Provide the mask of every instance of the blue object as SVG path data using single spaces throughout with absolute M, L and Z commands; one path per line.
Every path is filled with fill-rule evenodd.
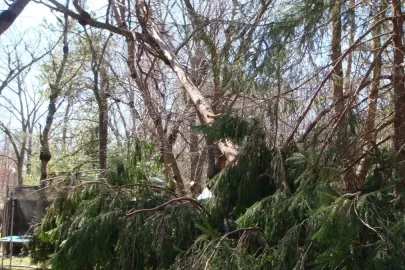
M 14 243 L 27 243 L 31 241 L 31 237 L 25 236 L 6 236 L 8 237 L 4 237 L 0 238 L 0 242 L 8 242 L 12 241 Z

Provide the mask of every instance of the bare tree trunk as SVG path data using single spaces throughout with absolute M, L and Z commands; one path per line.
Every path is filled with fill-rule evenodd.
M 98 96 L 98 100 L 99 104 L 98 108 L 99 112 L 99 165 L 99 169 L 103 170 L 107 169 L 107 157 L 108 135 L 108 103 L 107 98 L 105 93 L 109 92 L 108 79 L 104 69 L 100 71 L 101 79 L 101 90 L 102 90 Z
M 214 143 L 211 139 L 207 137 L 206 139 L 207 155 L 207 160 L 208 164 L 207 171 L 207 178 L 210 179 L 214 178 L 222 169 L 221 164 L 220 158 L 221 154 L 221 150 L 219 149 L 218 145 Z
M 350 15 L 350 25 L 349 42 L 349 46 L 351 46 L 354 42 L 355 41 L 356 27 L 355 4 L 355 0 L 351 0 L 349 1 Z M 351 74 L 353 58 L 353 51 L 350 51 L 347 58 L 347 62 L 345 78 L 345 89 L 346 93 L 351 93 L 351 87 L 352 89 L 351 80 Z
M 29 117 L 29 113 L 28 111 L 24 111 L 23 99 L 22 94 L 23 96 L 23 78 L 19 75 L 17 78 L 18 95 L 20 108 L 21 126 L 21 130 L 23 133 L 23 137 L 21 141 L 21 144 L 19 153 L 17 156 L 18 163 L 17 164 L 17 171 L 18 185 L 23 185 L 23 170 L 25 159 L 26 149 L 29 133 L 28 135 Z
M 67 131 L 68 127 L 69 115 L 73 100 L 73 97 L 69 90 L 67 101 L 67 104 L 64 115 L 62 131 L 62 147 L 65 151 L 66 150 L 67 140 Z
M 18 160 L 17 167 L 17 184 L 18 186 L 22 186 L 23 184 L 23 174 L 24 160 L 22 159 L 16 159 Z
M 111 130 L 115 137 L 117 145 L 120 148 L 122 148 L 122 139 L 118 129 L 118 124 L 117 117 L 115 113 L 112 113 L 109 122 L 109 126 Z M 124 130 L 126 135 L 125 138 L 128 139 L 129 139 L 129 130 L 128 130 L 124 116 L 122 114 L 119 104 L 119 102 L 115 103 L 115 104 L 119 113 L 119 120 L 120 118 L 123 124 L 124 128 Z
M 41 181 L 47 179 L 47 166 L 52 156 L 50 151 L 49 140 L 49 136 L 55 113 L 57 112 L 56 102 L 61 91 L 61 81 L 64 74 L 66 64 L 68 56 L 68 44 L 67 40 L 68 24 L 68 16 L 66 13 L 65 16 L 63 34 L 63 56 L 62 61 L 55 79 L 55 83 L 50 85 L 51 92 L 49 97 L 48 114 L 47 112 L 46 122 L 43 131 L 41 131 L 40 142 L 41 146 L 40 155 L 39 157 L 41 161 L 41 174 L 40 181 L 42 187 L 45 184 Z M 66 5 L 66 8 L 68 8 L 69 1 Z
M 214 40 L 206 34 L 203 27 L 204 23 L 198 15 L 195 10 L 192 4 L 189 0 L 184 0 L 185 4 L 192 19 L 192 22 L 196 31 L 198 28 L 198 37 L 202 40 L 206 47 L 209 53 L 211 62 L 211 69 L 213 77 L 213 104 L 211 105 L 210 112 L 215 115 L 217 114 L 217 107 L 220 101 L 224 94 L 221 87 L 221 83 L 218 50 Z M 220 145 L 216 144 L 207 138 L 206 140 L 207 144 L 207 163 L 208 161 L 207 172 L 208 178 L 211 179 L 222 170 L 221 160 L 226 158 L 226 162 L 230 162 L 234 157 L 233 155 L 228 153 L 225 148 L 225 145 Z M 195 86 L 198 87 L 200 86 L 194 82 Z M 201 62 L 206 60 L 201 59 Z M 202 123 L 206 123 L 204 120 Z
M 49 142 L 49 137 L 50 129 L 52 125 L 53 121 L 53 118 L 56 112 L 56 104 L 55 106 L 57 94 L 53 96 L 51 92 L 50 100 L 48 108 L 48 114 L 46 119 L 46 123 L 43 131 L 41 131 L 40 144 L 41 144 L 40 157 L 39 157 L 41 161 L 41 175 L 40 179 L 41 181 L 46 179 L 47 177 L 47 165 L 50 160 L 52 156 L 50 151 Z M 52 90 L 51 91 L 55 93 L 56 91 Z
M 107 157 L 108 135 L 108 104 L 107 100 L 104 95 L 104 97 L 101 97 L 100 101 L 101 103 L 99 107 L 99 169 L 103 170 L 107 169 Z
M 333 85 L 333 100 L 336 105 L 335 106 L 333 115 L 336 122 L 339 120 L 344 111 L 344 104 L 343 93 L 344 89 L 343 82 L 343 72 L 342 61 L 339 60 L 342 57 L 341 50 L 342 22 L 341 24 L 341 7 L 342 3 L 341 0 L 335 0 L 331 9 L 332 36 L 331 39 L 331 56 L 332 64 L 334 67 L 332 75 Z M 343 127 L 341 122 L 336 124 L 341 127 L 338 132 L 337 137 L 337 143 L 339 147 L 339 154 L 343 167 L 350 163 L 350 154 L 345 146 L 347 143 L 345 136 L 344 124 Z M 342 177 L 346 190 L 352 192 L 357 191 L 358 188 L 356 184 L 356 177 L 354 169 L 351 167 L 345 170 Z
M 174 180 L 175 180 L 179 189 L 180 193 L 185 194 L 186 192 L 183 178 L 178 167 L 177 161 L 173 153 L 172 147 L 173 143 L 170 143 L 166 135 L 163 125 L 161 117 L 158 113 L 156 109 L 150 96 L 150 92 L 147 85 L 144 82 L 139 76 L 140 74 L 135 67 L 135 65 L 129 65 L 132 74 L 137 74 L 134 79 L 138 87 L 141 91 L 142 97 L 145 102 L 148 113 L 152 119 L 158 135 L 163 153 L 163 160 L 165 168 L 166 181 L 169 181 L 171 178 L 170 171 L 172 171 Z M 127 45 L 130 49 L 131 44 Z
M 195 106 L 200 119 L 205 124 L 210 124 L 214 122 L 216 116 L 212 108 L 208 103 L 197 87 L 193 84 L 192 80 L 184 70 L 182 66 L 179 62 L 176 56 L 162 36 L 153 20 L 148 20 L 140 14 L 141 12 L 139 7 L 137 13 L 139 20 L 146 23 L 143 27 L 151 38 L 156 42 L 162 52 L 162 55 L 165 57 L 166 63 L 176 74 L 183 87 Z M 221 156 L 226 158 L 227 162 L 231 162 L 235 158 L 237 151 L 233 145 L 227 145 L 223 143 L 216 143 L 221 152 Z
M 86 36 L 87 38 L 91 53 L 91 68 L 93 75 L 93 85 L 92 89 L 98 106 L 98 147 L 99 169 L 102 170 L 101 176 L 105 175 L 104 169 L 105 171 L 107 168 L 107 163 L 108 129 L 108 105 L 107 94 L 109 94 L 110 88 L 107 73 L 105 66 L 105 53 L 109 42 L 112 36 L 112 33 L 108 36 L 103 45 L 101 46 L 99 55 L 95 44 L 93 42 L 92 38 L 85 29 Z
M 201 159 L 201 155 L 199 153 L 199 138 L 197 134 L 190 128 L 190 153 L 191 157 L 190 168 L 190 179 L 196 183 L 197 185 L 201 185 L 202 169 L 203 163 Z M 190 127 L 196 126 L 196 116 L 194 113 L 191 120 L 190 121 Z
M 177 184 L 179 189 L 180 193 L 185 194 L 186 194 L 186 190 L 184 185 L 184 181 L 179 168 L 178 163 L 173 153 L 172 147 L 168 145 L 167 149 L 168 148 L 171 148 L 165 153 L 164 160 L 165 163 L 168 167 L 170 173 L 170 169 L 171 170 L 173 174 L 173 178 Z M 171 180 L 171 176 L 167 176 L 170 178 Z
M 374 63 L 374 67 L 372 75 L 372 81 L 368 93 L 367 108 L 367 112 L 365 121 L 364 126 L 364 131 L 365 135 L 364 138 L 365 143 L 364 148 L 364 152 L 369 152 L 374 146 L 376 142 L 376 134 L 374 130 L 375 126 L 375 122 L 377 109 L 377 101 L 379 93 L 378 88 L 379 90 L 380 78 L 381 74 L 382 62 L 381 55 L 379 54 L 379 50 L 381 46 L 381 25 L 379 25 L 372 30 L 372 38 L 373 36 L 372 46 Z M 362 159 L 359 165 L 357 172 L 358 183 L 362 186 L 366 179 L 367 173 L 370 168 L 371 164 L 369 154 L 366 157 Z M 381 15 L 375 17 L 374 21 L 376 22 L 380 20 L 384 17 L 384 14 L 379 14 Z M 381 6 L 377 13 L 381 13 L 386 7 L 381 1 Z
M 278 145 L 277 144 L 278 135 L 279 131 L 279 115 L 280 99 L 282 83 L 282 79 L 283 79 L 280 72 L 280 65 L 278 65 L 277 68 L 277 95 L 274 106 L 274 113 L 271 114 L 273 117 L 274 132 L 273 141 L 274 146 Z
M 33 139 L 34 125 L 34 121 L 33 121 L 28 128 L 28 134 L 27 151 L 27 157 L 26 170 L 27 174 L 30 174 L 31 170 L 31 162 L 33 143 Z
M 28 132 L 27 153 L 27 157 L 26 170 L 27 174 L 31 174 L 31 159 L 33 155 L 33 135 L 35 126 L 37 123 L 39 119 L 38 115 L 37 115 L 39 111 L 38 110 L 42 104 L 39 100 L 36 104 L 34 100 L 35 105 L 34 110 L 29 113 L 30 117 L 31 118 L 27 120 L 29 124 L 28 127 Z M 28 107 L 27 105 L 27 109 L 28 111 Z
M 213 164 L 215 164 L 215 156 L 211 155 L 210 158 L 205 154 L 203 159 L 199 153 L 199 135 L 191 128 L 197 125 L 197 114 L 194 110 L 189 119 L 190 133 L 189 137 L 190 141 L 189 143 L 191 160 L 190 163 L 190 179 L 194 182 L 191 188 L 191 190 L 194 196 L 198 196 L 202 189 L 202 185 L 201 181 L 203 166 L 206 159 L 208 164 L 207 169 L 207 173 L 211 175 L 214 174 L 210 172 L 210 171 Z M 207 62 L 204 56 L 205 54 L 203 50 L 200 46 L 196 46 L 195 52 L 193 56 L 190 60 L 191 70 L 193 71 L 191 77 L 192 81 L 197 87 L 201 87 L 204 82 L 204 78 L 207 74 L 208 70 Z M 194 105 L 191 99 L 183 92 L 184 100 L 188 108 L 194 107 Z M 206 146 L 206 150 L 208 153 L 208 143 Z
M 186 194 L 186 192 L 183 178 L 179 169 L 178 164 L 173 152 L 173 145 L 178 134 L 170 134 L 168 137 L 165 131 L 160 117 L 156 112 L 150 99 L 151 98 L 147 98 L 146 103 L 148 108 L 148 112 L 151 113 L 150 110 L 152 111 L 151 117 L 152 117 L 160 142 L 161 146 L 160 148 L 162 153 L 164 168 L 165 166 L 165 175 L 167 184 L 172 178 L 176 181 L 179 190 L 181 194 Z M 172 133 L 177 131 L 173 130 Z
M 393 139 L 396 155 L 397 175 L 398 179 L 395 186 L 395 192 L 397 196 L 405 189 L 405 150 L 404 146 L 405 142 L 405 98 L 404 71 L 402 65 L 404 61 L 404 46 L 402 42 L 402 39 L 404 35 L 403 26 L 404 20 L 402 16 L 402 11 L 401 9 L 402 5 L 400 0 L 392 0 L 393 30 L 392 39 L 394 48 L 393 51 L 394 57 L 393 62 L 393 75 L 394 97 L 394 106 L 395 110 L 394 121 L 394 135 Z
M 170 163 L 173 174 L 173 175 L 174 180 L 179 184 L 183 186 L 179 187 L 179 188 L 184 194 L 185 192 L 184 180 L 183 178 L 180 171 L 177 160 L 174 154 L 173 150 L 173 146 L 176 142 L 179 130 L 179 127 L 180 123 L 173 123 L 173 126 L 171 131 L 168 135 L 166 130 L 164 138 L 165 140 L 164 144 L 166 145 L 168 162 Z
M 128 95 L 129 99 L 130 115 L 131 113 L 132 126 L 131 131 L 132 135 L 134 135 L 136 131 L 136 120 L 140 118 L 140 117 L 136 109 L 135 110 L 134 97 L 134 91 L 130 85 L 130 87 Z
M 344 109 L 343 96 L 343 73 L 342 62 L 340 61 L 341 53 L 341 32 L 342 32 L 340 12 L 341 12 L 341 0 L 335 0 L 332 7 L 331 12 L 332 33 L 331 46 L 331 55 L 332 65 L 334 66 L 332 78 L 333 80 L 333 100 L 336 104 L 334 113 L 335 119 L 339 119 L 340 116 Z

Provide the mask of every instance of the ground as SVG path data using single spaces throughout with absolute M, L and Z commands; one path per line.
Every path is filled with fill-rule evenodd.
M 40 269 L 39 266 L 35 265 L 31 265 L 31 259 L 27 256 L 14 256 L 12 257 L 11 266 L 12 264 L 11 269 L 13 270 L 33 269 L 37 268 Z M 0 255 L 0 258 L 3 260 L 0 260 L 0 269 L 10 269 L 9 267 L 10 263 L 10 258 L 8 257 L 4 257 L 4 260 Z

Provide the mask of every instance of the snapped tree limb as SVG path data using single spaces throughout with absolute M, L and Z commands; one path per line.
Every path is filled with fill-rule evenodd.
M 211 107 L 206 100 L 197 87 L 195 86 L 190 77 L 185 71 L 179 61 L 174 51 L 173 51 L 165 40 L 154 21 L 150 17 L 147 6 L 144 4 L 137 4 L 137 12 L 138 20 L 143 23 L 142 28 L 146 30 L 146 34 L 158 45 L 163 55 L 167 60 L 165 62 L 176 74 L 183 87 L 195 106 L 201 120 L 206 124 L 212 124 L 215 120 L 215 115 Z M 228 163 L 232 161 L 237 154 L 237 151 L 232 143 L 228 142 L 227 144 L 219 143 L 218 145 L 222 153 L 226 158 Z
M 86 17 L 86 25 L 92 26 L 100 29 L 104 29 L 125 37 L 130 41 L 130 44 L 138 40 L 152 47 L 157 53 L 157 57 L 163 61 L 174 71 L 185 90 L 195 106 L 198 114 L 204 124 L 212 124 L 215 119 L 213 110 L 199 90 L 192 82 L 192 81 L 179 62 L 175 53 L 170 47 L 159 30 L 157 26 L 151 17 L 149 7 L 142 3 L 138 2 L 136 6 L 138 21 L 139 21 L 144 32 L 140 33 L 124 28 L 124 24 L 122 24 L 118 27 L 106 23 L 102 23 L 90 17 L 91 18 Z M 77 20 L 81 20 L 83 19 L 81 15 L 84 11 L 81 7 L 78 11 L 79 15 L 61 4 L 56 0 L 48 0 L 55 6 L 54 10 L 64 13 Z M 228 163 L 232 161 L 237 153 L 236 149 L 231 142 L 225 144 L 220 142 L 219 147 L 222 153 L 226 158 Z

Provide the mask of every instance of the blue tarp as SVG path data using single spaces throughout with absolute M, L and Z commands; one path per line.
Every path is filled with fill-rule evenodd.
M 10 240 L 14 243 L 28 243 L 31 239 L 30 237 L 24 236 L 6 236 L 8 237 L 4 237 L 0 238 L 0 242 L 10 242 Z

